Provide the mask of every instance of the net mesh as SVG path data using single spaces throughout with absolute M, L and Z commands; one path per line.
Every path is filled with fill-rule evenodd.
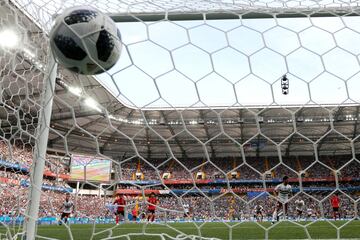
M 7 239 L 17 239 L 25 235 L 24 223 L 31 217 L 28 210 L 33 201 L 30 189 L 41 190 L 37 237 L 44 239 L 180 239 L 357 238 L 359 234 L 358 212 L 359 192 L 358 128 L 359 108 L 359 23 L 357 1 L 125 1 L 5 0 L 0 3 L 0 92 L 0 180 L 1 184 L 0 219 L 0 237 Z M 53 18 L 69 6 L 89 4 L 123 22 L 118 24 L 123 38 L 123 51 L 120 59 L 114 68 L 98 77 L 76 75 L 58 66 L 55 89 L 50 95 L 53 99 L 51 122 L 44 122 L 45 88 L 54 66 L 51 62 L 48 36 Z M 41 158 L 36 159 L 42 123 L 49 132 L 42 186 L 37 185 L 33 172 Z M 289 177 L 292 193 L 286 206 L 278 208 L 279 222 L 273 215 L 279 199 L 272 193 L 284 175 Z M 113 195 L 123 193 L 126 201 L 124 223 L 115 226 Z M 155 225 L 148 225 L 149 195 L 153 191 L 157 197 Z M 67 191 L 71 193 L 70 198 L 74 205 L 67 223 L 60 219 Z M 335 221 L 330 200 L 337 193 L 340 199 L 340 221 Z M 10 30 L 19 38 L 8 42 Z M 80 168 L 85 165 L 88 170 L 83 173 Z

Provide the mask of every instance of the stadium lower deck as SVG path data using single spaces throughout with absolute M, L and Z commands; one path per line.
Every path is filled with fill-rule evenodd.
M 136 207 L 139 214 L 146 213 L 148 204 L 145 197 L 152 192 L 156 194 L 159 199 L 156 219 L 163 221 L 177 221 L 184 220 L 184 204 L 189 204 L 191 211 L 191 219 L 195 221 L 207 221 L 253 220 L 255 213 L 254 207 L 260 204 L 263 208 L 264 220 L 271 220 L 271 216 L 277 201 L 273 195 L 274 189 L 283 175 L 289 176 L 293 196 L 289 202 L 288 219 L 296 219 L 295 201 L 302 198 L 305 202 L 302 219 L 333 219 L 333 212 L 330 203 L 330 198 L 336 191 L 341 199 L 340 217 L 348 219 L 358 218 L 359 206 L 355 202 L 359 199 L 360 179 L 358 175 L 360 165 L 355 161 L 349 162 L 349 156 L 339 156 L 335 158 L 327 158 L 320 160 L 336 169 L 343 166 L 339 174 L 337 187 L 334 173 L 331 169 L 319 164 L 312 165 L 304 174 L 300 184 L 297 174 L 282 166 L 277 167 L 272 172 L 267 170 L 277 164 L 276 159 L 264 159 L 253 162 L 251 167 L 239 167 L 236 176 L 224 176 L 218 169 L 228 172 L 231 168 L 227 162 L 222 159 L 212 161 L 218 168 L 206 163 L 193 171 L 194 180 L 188 172 L 177 167 L 175 162 L 170 161 L 162 166 L 158 173 L 147 164 L 138 160 L 124 162 L 120 167 L 120 177 L 110 190 L 106 184 L 100 186 L 80 183 L 81 189 L 69 178 L 68 167 L 63 165 L 56 166 L 55 170 L 60 173 L 58 178 L 44 174 L 43 194 L 39 214 L 47 222 L 57 222 L 52 220 L 59 215 L 59 210 L 64 200 L 66 192 L 73 192 L 71 199 L 75 202 L 76 210 L 73 217 L 83 219 L 77 222 L 85 223 L 91 219 L 113 219 L 113 214 L 110 206 L 115 194 L 124 194 L 127 202 L 126 211 L 131 219 L 131 211 Z M 28 168 L 32 161 L 29 149 L 13 146 L 13 158 L 6 157 L 8 150 L 5 145 L 0 143 L 2 154 L 0 177 L 2 188 L 0 209 L 2 215 L 10 215 L 15 217 L 20 213 L 24 212 L 27 202 L 27 192 L 29 183 Z M 311 164 L 311 160 L 305 157 L 300 160 L 291 159 L 287 162 L 289 166 L 300 172 Z M 190 168 L 198 163 L 194 160 L 183 160 L 182 163 Z M 269 178 L 262 180 L 260 175 L 256 172 L 270 172 Z M 170 171 L 173 178 L 163 180 L 161 176 Z M 50 164 L 47 173 L 54 170 L 54 166 Z M 49 154 L 48 159 L 50 163 L 55 160 Z M 0 218 L 3 221 L 11 221 L 5 217 Z M 200 177 L 196 178 L 196 173 L 203 173 Z M 150 163 L 155 166 L 161 161 Z M 108 190 L 107 194 L 98 190 Z M 141 176 L 137 178 L 136 174 L 141 172 Z M 15 221 L 21 222 L 21 218 Z
M 57 166 L 57 170 L 61 169 L 60 176 L 64 179 L 52 177 L 50 173 L 53 169 L 51 164 L 47 169 L 48 176 L 44 174 L 44 190 L 40 206 L 38 236 L 59 239 L 71 239 L 65 226 L 58 226 L 60 211 L 66 192 L 74 192 L 71 197 L 77 209 L 68 220 L 73 239 L 91 239 L 91 233 L 96 233 L 94 239 L 119 236 L 131 233 L 131 239 L 162 239 L 159 234 L 167 239 L 182 234 L 186 234 L 223 239 L 262 239 L 267 235 L 272 239 L 326 239 L 339 238 L 360 239 L 359 205 L 355 203 L 359 198 L 359 164 L 349 163 L 348 156 L 338 156 L 336 160 L 330 158 L 322 159 L 323 162 L 336 168 L 343 165 L 339 182 L 340 212 L 340 218 L 334 222 L 329 198 L 336 191 L 335 176 L 331 170 L 318 164 L 305 173 L 300 186 L 297 176 L 286 168 L 276 168 L 267 179 L 261 179 L 252 168 L 239 168 L 235 177 L 228 176 L 230 188 L 227 187 L 226 177 L 222 177 L 217 169 L 205 165 L 199 170 L 194 171 L 194 180 L 186 177 L 188 173 L 176 168 L 174 163 L 169 162 L 169 166 L 163 166 L 160 176 L 169 171 L 175 178 L 165 179 L 157 178 L 154 169 L 137 160 L 125 162 L 121 168 L 121 177 L 110 195 L 94 194 L 94 187 L 83 185 L 82 190 L 88 189 L 88 193 L 75 194 L 76 186 L 65 177 L 69 175 L 66 166 Z M 1 234 L 6 233 L 15 236 L 21 232 L 22 214 L 26 208 L 28 184 L 28 168 L 32 161 L 28 148 L 17 145 L 12 146 L 14 154 L 12 159 L 6 156 L 8 150 L 4 144 L 0 144 L 2 154 L 0 175 L 1 185 Z M 274 187 L 280 182 L 279 177 L 285 175 L 289 175 L 294 197 L 290 199 L 288 214 L 273 225 L 271 224 L 273 212 L 277 201 L 273 194 Z M 147 224 L 146 219 L 138 218 L 137 223 L 133 222 L 131 211 L 136 207 L 139 214 L 146 213 L 148 204 L 141 194 L 148 194 L 153 191 L 159 200 L 156 212 L 156 222 Z M 124 194 L 127 202 L 126 210 L 127 220 L 116 227 L 111 206 L 115 192 Z M 258 171 L 266 171 L 277 163 L 272 158 L 252 163 L 252 167 Z M 288 161 L 288 164 L 299 171 L 312 161 L 305 156 L 301 162 L 293 159 Z M 302 199 L 305 203 L 302 216 L 297 220 L 295 205 L 296 199 Z M 260 205 L 264 208 L 262 221 L 255 218 L 255 205 Z M 184 202 L 190 206 L 190 217 L 184 218 Z M 220 168 L 229 167 L 220 159 L 213 162 Z M 184 164 L 191 166 L 195 161 L 183 160 Z M 196 179 L 197 172 L 201 172 L 205 175 Z M 137 177 L 135 172 L 141 172 L 141 176 Z M 51 163 L 53 158 L 49 155 L 48 159 Z M 158 162 L 155 161 L 150 163 L 157 166 Z M 193 187 L 194 181 L 199 188 Z M 19 159 L 16 163 L 13 159 Z

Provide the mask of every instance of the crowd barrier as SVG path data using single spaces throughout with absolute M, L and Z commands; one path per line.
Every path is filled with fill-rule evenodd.
M 256 195 L 263 194 L 265 197 L 267 193 L 274 191 L 274 188 L 234 188 L 230 190 L 225 188 L 207 189 L 200 189 L 201 190 L 195 189 L 190 189 L 192 190 L 184 189 L 160 190 L 154 190 L 148 189 L 144 190 L 144 195 L 148 195 L 151 193 L 158 195 L 168 195 L 173 193 L 177 195 L 190 194 L 196 195 L 197 194 L 217 195 L 222 194 L 228 192 L 241 193 L 245 193 L 249 195 L 249 197 Z M 327 192 L 337 190 L 333 187 L 303 187 L 303 192 Z M 120 194 L 131 195 L 141 195 L 143 192 L 137 189 L 118 189 L 116 192 Z M 360 191 L 360 186 L 356 186 L 352 187 L 340 187 L 339 189 L 343 191 Z M 291 190 L 295 193 L 301 190 L 298 188 L 294 188 Z
M 1 223 L 10 224 L 22 224 L 24 221 L 24 217 L 20 216 L 18 217 L 14 217 L 7 215 L 0 215 L 0 221 Z M 43 225 L 58 224 L 59 222 L 59 218 L 50 216 L 48 217 L 43 217 L 38 219 L 38 224 Z M 94 223 L 94 219 L 83 217 L 85 218 L 69 218 L 68 221 L 72 224 L 90 224 Z M 110 217 L 108 218 L 97 218 L 95 219 L 95 223 L 104 224 L 114 223 L 114 217 Z M 130 215 L 129 220 L 131 217 Z
M 42 187 L 43 190 L 47 190 L 63 192 L 69 192 L 69 193 L 73 192 L 73 189 L 72 188 L 68 188 L 62 187 L 54 186 L 43 184 Z M 20 183 L 21 186 L 25 187 L 29 187 L 30 185 L 30 183 L 29 182 L 25 180 L 21 180 Z
M 27 166 L 21 165 L 17 163 L 13 163 L 0 159 L 0 167 L 3 167 L 12 169 L 15 171 L 20 172 L 29 173 L 29 169 Z M 44 176 L 57 178 L 61 178 L 65 180 L 67 180 L 71 177 L 69 175 L 65 174 L 57 174 L 48 170 L 45 170 L 44 172 Z
M 193 181 L 194 180 L 189 179 L 175 180 L 171 179 L 167 180 L 163 180 L 163 184 L 170 185 L 176 185 L 193 184 L 194 182 L 198 185 L 224 185 L 229 183 L 232 184 L 263 184 L 263 182 L 277 184 L 282 182 L 282 180 L 278 178 L 266 180 L 255 180 L 247 179 L 237 180 L 215 179 L 201 179 Z M 157 180 L 122 180 L 118 183 L 126 185 L 157 185 L 162 184 L 162 182 Z M 302 182 L 306 182 L 310 183 L 315 182 L 335 182 L 335 177 L 324 177 L 322 178 L 302 178 Z M 344 177 L 342 178 L 338 178 L 339 182 L 356 182 L 360 181 L 360 177 Z M 296 178 L 289 178 L 290 183 L 294 182 L 295 183 L 300 181 Z
M 0 177 L 0 183 L 16 185 L 20 185 L 24 187 L 29 187 L 30 183 L 26 180 L 20 180 L 8 178 L 2 177 Z M 69 192 L 69 193 L 73 192 L 73 190 L 72 188 L 68 188 L 43 184 L 42 187 L 43 190 L 57 191 L 62 192 Z

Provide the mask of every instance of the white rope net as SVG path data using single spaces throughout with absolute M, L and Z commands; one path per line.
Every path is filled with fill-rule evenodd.
M 24 222 L 33 217 L 28 214 L 32 200 L 29 188 L 41 192 L 36 231 L 38 239 L 300 239 L 338 239 L 359 237 L 360 162 L 358 156 L 360 68 L 359 57 L 360 23 L 358 1 L 201 1 L 35 0 L 2 0 L 0 6 L 0 239 L 20 239 L 25 233 Z M 53 98 L 51 123 L 42 121 L 49 102 L 43 101 L 45 85 L 54 66 L 51 62 L 48 35 L 54 18 L 65 9 L 77 5 L 90 5 L 111 16 L 117 21 L 122 37 L 123 48 L 119 62 L 109 71 L 96 77 L 76 75 L 59 66 Z M 274 213 L 279 199 L 274 194 L 274 187 L 280 183 L 283 176 L 288 176 L 292 189 L 288 201 Z M 33 160 L 38 154 L 40 122 L 49 130 L 46 157 Z M 120 218 L 120 225 L 115 225 L 114 194 L 122 194 L 126 202 L 124 218 Z M 40 161 L 46 161 L 42 186 L 35 184 L 34 170 Z M 74 206 L 66 223 L 61 216 L 67 191 Z M 153 192 L 157 201 L 154 223 L 148 217 L 149 195 Z M 337 194 L 340 202 L 339 215 L 334 215 L 331 199 Z

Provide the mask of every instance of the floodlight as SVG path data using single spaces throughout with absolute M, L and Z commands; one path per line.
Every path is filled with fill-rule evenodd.
M 77 96 L 81 96 L 82 94 L 82 89 L 79 87 L 71 86 L 68 88 L 69 92 L 70 92 L 75 95 Z
M 5 29 L 1 31 L 0 32 L 0 47 L 7 48 L 14 48 L 18 45 L 19 41 L 19 37 L 17 33 L 14 30 L 10 29 Z
M 98 105 L 98 104 L 93 98 L 89 97 L 85 99 L 84 102 L 85 105 L 99 112 L 101 112 L 101 108 Z

